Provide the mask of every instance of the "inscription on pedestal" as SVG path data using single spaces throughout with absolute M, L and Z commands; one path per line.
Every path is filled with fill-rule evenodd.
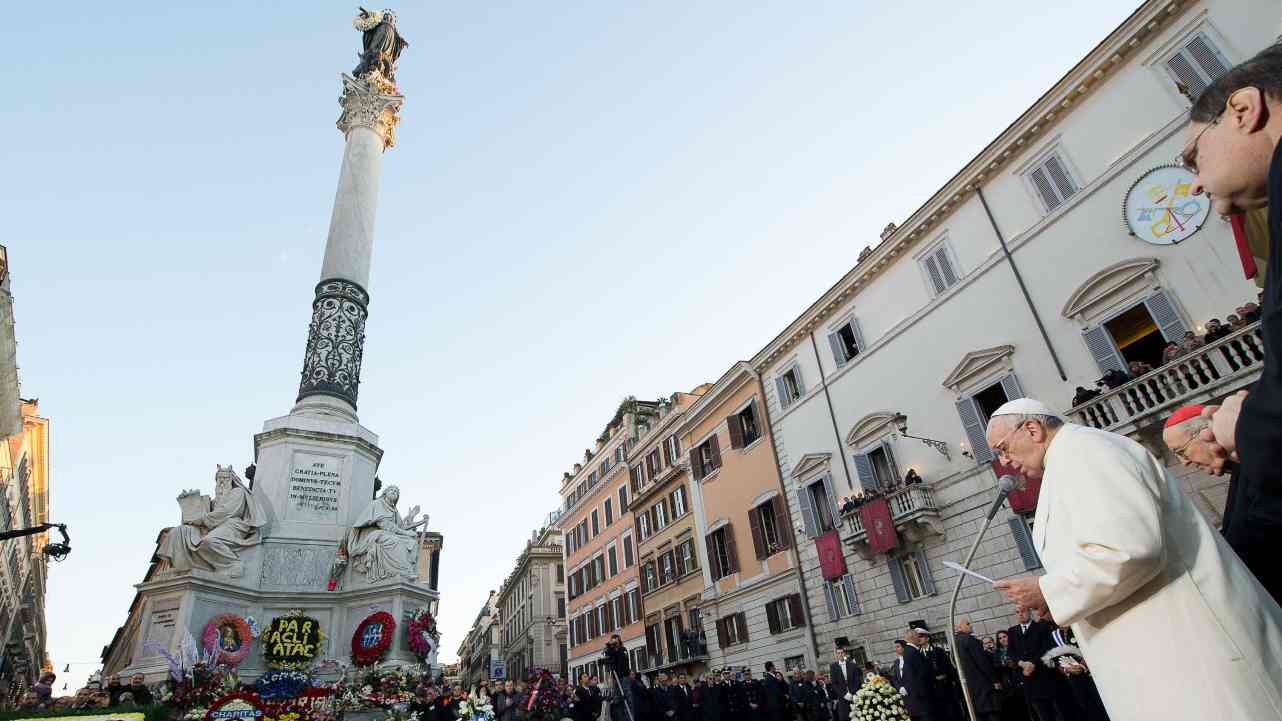
M 286 519 L 296 521 L 323 523 L 338 523 L 343 471 L 343 459 L 332 456 L 296 452 L 293 457 L 288 480 L 288 490 Z
M 274 544 L 265 546 L 261 574 L 261 585 L 265 588 L 290 588 L 298 590 L 322 590 L 328 578 L 329 567 L 334 557 L 335 549 L 330 547 L 315 545 L 285 545 Z
M 152 657 L 160 655 L 158 650 L 149 647 L 152 641 L 166 648 L 170 646 L 176 626 L 180 605 L 180 600 L 175 598 L 157 600 L 151 612 L 144 642 L 143 657 Z

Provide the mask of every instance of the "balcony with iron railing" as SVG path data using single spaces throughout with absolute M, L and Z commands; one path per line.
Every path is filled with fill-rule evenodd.
M 896 530 L 910 541 L 916 542 L 928 536 L 942 534 L 940 515 L 931 487 L 919 484 L 892 489 L 884 495 Z M 840 513 L 849 533 L 844 539 L 849 546 L 866 557 L 871 556 L 866 532 L 859 508 Z
M 1256 322 L 1224 338 L 1195 350 L 1070 410 L 1067 415 L 1074 422 L 1100 429 L 1123 434 L 1131 434 L 1160 420 L 1177 407 L 1190 403 L 1201 403 L 1225 396 L 1251 384 L 1260 376 L 1264 362 L 1264 349 L 1260 325 Z
M 671 644 L 667 649 L 659 649 L 659 653 L 653 653 L 648 647 L 642 657 L 643 665 L 637 672 L 655 672 L 672 668 L 679 665 L 701 661 L 706 661 L 710 658 L 706 639 L 690 631 L 683 631 L 681 640 L 674 648 Z

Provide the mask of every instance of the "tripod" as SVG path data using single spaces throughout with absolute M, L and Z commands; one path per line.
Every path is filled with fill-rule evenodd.
M 623 688 L 616 670 L 611 667 L 611 673 L 613 677 L 616 691 L 619 695 L 623 705 L 627 714 L 628 721 L 636 721 L 629 703 L 627 693 Z

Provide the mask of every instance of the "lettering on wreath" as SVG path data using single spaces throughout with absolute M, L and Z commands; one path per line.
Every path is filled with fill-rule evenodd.
M 275 667 L 293 667 L 305 665 L 317 655 L 324 636 L 316 619 L 302 615 L 300 610 L 274 619 L 260 638 L 264 654 L 269 664 Z

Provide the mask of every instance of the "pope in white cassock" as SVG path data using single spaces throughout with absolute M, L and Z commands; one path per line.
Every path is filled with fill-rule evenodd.
M 995 586 L 1020 607 L 1035 609 L 1074 630 L 1110 717 L 1119 721 L 1225 720 L 1258 721 L 1282 718 L 1282 607 L 1267 593 L 1223 539 L 1194 508 L 1160 462 L 1140 444 L 1115 434 L 1063 422 L 1049 407 L 1031 399 L 1019 399 L 997 409 L 988 425 L 987 440 L 1002 461 L 1029 477 L 1043 478 L 1032 537 L 1046 572 L 1044 576 L 999 581 Z

